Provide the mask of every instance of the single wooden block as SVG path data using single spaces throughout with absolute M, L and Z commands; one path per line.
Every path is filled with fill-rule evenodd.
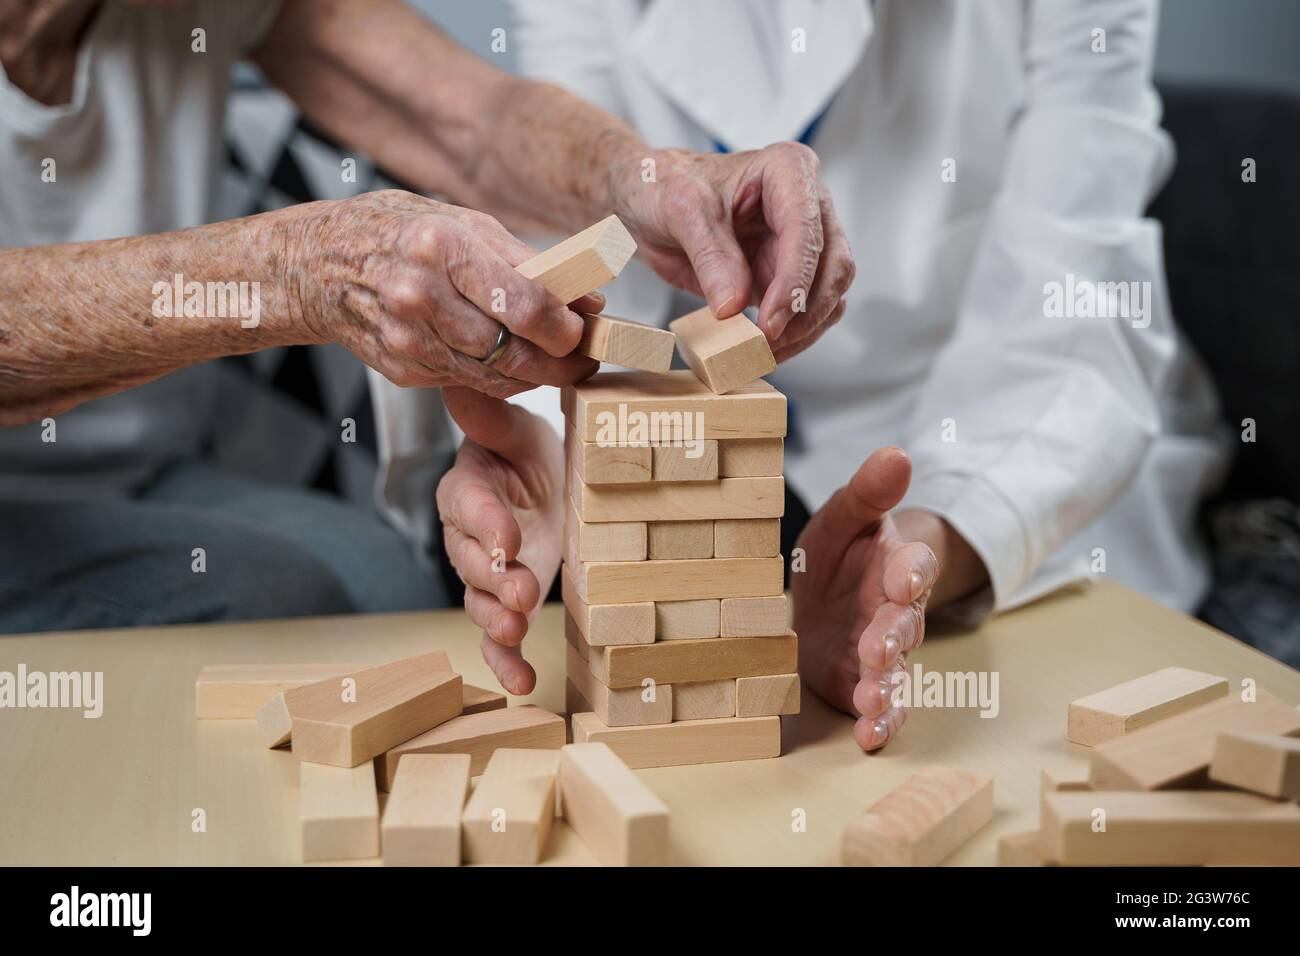
M 561 571 L 561 592 L 565 608 L 588 645 L 603 646 L 622 644 L 649 644 L 655 641 L 655 606 L 653 602 L 589 605 L 577 594 L 567 564 Z
M 596 523 L 609 521 L 630 522 L 638 521 L 663 522 L 701 521 L 722 518 L 780 518 L 784 512 L 785 496 L 783 477 L 769 478 L 732 478 L 706 482 L 652 483 L 608 485 L 578 485 L 572 488 L 572 498 L 577 514 L 583 521 Z
M 1183 866 L 1213 863 L 1300 865 L 1300 806 L 1241 792 L 1198 790 L 1150 792 L 1118 791 L 1048 793 L 1040 829 L 1043 849 L 1049 859 L 1064 865 L 1114 865 Z
M 402 743 L 375 759 L 376 776 L 380 790 L 390 791 L 400 759 L 410 753 L 450 753 L 468 754 L 471 758 L 471 776 L 480 774 L 494 751 L 503 747 L 514 748 L 557 749 L 565 743 L 565 723 L 563 718 L 533 705 L 520 705 L 456 718 Z
M 1241 733 L 1224 733 L 1217 736 L 1208 775 L 1213 780 L 1268 796 L 1300 801 L 1300 739 L 1281 736 Z
M 612 215 L 518 265 L 515 270 L 525 277 L 536 281 L 564 302 L 570 303 L 598 289 L 608 283 L 620 273 L 635 252 L 636 243 L 616 215 Z
M 603 724 L 594 713 L 577 713 L 571 719 L 574 743 L 604 742 L 632 769 L 712 763 L 778 757 L 781 751 L 780 718 L 727 718 L 685 721 L 655 726 L 610 728 Z
M 723 638 L 706 640 L 659 642 L 649 645 L 630 645 L 589 649 L 588 665 L 599 681 L 612 688 L 639 687 L 647 677 L 662 685 L 745 677 L 787 674 L 797 671 L 797 640 L 792 632 L 783 636 L 756 638 Z
M 302 761 L 299 773 L 299 796 L 303 862 L 350 859 L 378 858 L 380 851 L 379 807 L 373 767 L 367 762 L 349 769 Z
M 584 319 L 584 331 L 576 351 L 593 359 L 614 365 L 662 373 L 670 370 L 676 335 L 666 330 L 616 317 L 605 315 L 585 314 Z
M 703 599 L 694 601 L 660 602 L 654 603 L 655 625 L 655 638 L 661 641 L 714 639 L 720 637 L 720 601 L 716 599 Z
M 674 684 L 672 720 L 677 721 L 737 717 L 737 692 L 736 681 L 732 679 L 717 680 Z M 766 716 L 752 714 L 742 716 Z
M 470 757 L 465 754 L 414 754 L 401 761 L 383 813 L 381 829 L 383 861 L 386 866 L 459 866 L 461 861 L 461 820 L 470 781 Z
M 555 817 L 556 779 L 560 758 L 559 749 L 544 750 L 501 748 L 492 755 L 477 786 L 466 804 L 462 820 L 465 860 L 472 863 L 533 864 L 539 862 Z
M 601 444 L 583 441 L 573 427 L 565 427 L 566 461 L 571 473 L 576 474 L 581 481 L 590 484 L 644 482 L 652 480 L 653 450 L 648 444 L 637 445 Z
M 718 441 L 710 439 L 702 439 L 689 445 L 660 445 L 652 448 L 652 479 L 659 482 L 712 481 L 718 479 Z
M 1292 736 L 1300 735 L 1300 712 L 1264 691 L 1259 691 L 1254 702 L 1247 703 L 1234 696 L 1219 699 L 1098 745 L 1093 753 L 1089 780 L 1094 790 L 1147 790 L 1194 787 L 1207 780 L 1216 734 L 1228 732 L 1259 733 Z
M 847 866 L 933 866 L 938 864 L 992 819 L 994 808 L 993 780 L 989 776 L 952 768 L 935 767 L 918 771 L 846 825 L 842 837 L 842 863 Z
M 462 689 L 462 715 L 480 713 L 485 711 L 505 708 L 507 704 L 506 696 L 502 693 L 465 684 Z
M 569 744 L 561 750 L 559 785 L 563 798 L 565 819 L 603 866 L 659 866 L 666 865 L 669 835 L 669 812 L 667 807 L 605 743 Z
M 282 693 L 277 693 L 264 704 L 256 716 L 259 721 L 261 731 L 269 746 L 273 748 L 289 743 L 292 735 L 292 720 Z M 462 686 L 462 715 L 504 708 L 507 702 L 504 694 L 467 684 Z
M 373 666 L 371 663 L 301 663 L 230 665 L 209 665 L 202 668 L 195 682 L 196 717 L 200 719 L 253 719 L 268 700 L 285 690 L 329 678 L 341 676 Z
M 717 394 L 724 394 L 775 371 L 776 364 L 772 351 L 762 331 L 742 313 L 720 321 L 707 306 L 670 322 L 668 328 L 678 336 L 678 346 L 684 360 L 704 384 Z
M 578 651 L 570 643 L 566 648 L 566 671 L 568 682 L 572 684 L 590 709 L 608 726 L 632 726 L 670 723 L 674 718 L 674 692 L 671 684 L 657 684 L 651 686 L 619 689 L 610 689 L 596 679 Z
M 576 506 L 570 497 L 566 511 L 565 540 L 565 560 L 573 564 L 589 561 L 642 561 L 648 557 L 648 524 L 644 522 L 613 522 L 591 523 L 583 521 L 577 514 Z
M 760 637 L 785 633 L 790 627 L 790 616 L 787 597 L 783 594 L 764 597 L 724 598 L 720 604 L 720 637 Z
M 997 846 L 997 865 L 1001 867 L 1039 867 L 1056 865 L 1047 861 L 1046 852 L 1042 849 L 1040 833 L 1036 830 L 1005 835 L 999 838 Z
M 782 476 L 784 469 L 784 441 L 780 438 L 737 438 L 719 441 L 719 477 L 769 477 Z
M 792 715 L 800 712 L 801 702 L 801 684 L 798 674 L 790 674 L 742 678 L 736 680 L 736 715 L 742 717 Z
M 723 519 L 714 522 L 714 556 L 721 558 L 744 557 L 770 557 L 780 554 L 780 518 L 764 519 Z
M 648 523 L 647 556 L 650 560 L 671 560 L 714 558 L 714 522 L 710 520 L 695 521 L 653 521 Z
M 1074 701 L 1069 707 L 1067 736 L 1071 742 L 1087 746 L 1093 746 L 1224 696 L 1228 693 L 1228 684 L 1225 678 L 1179 667 L 1169 667 Z
M 577 594 L 589 604 L 615 604 L 645 601 L 664 602 L 752 596 L 776 596 L 783 592 L 783 561 L 781 557 L 768 558 L 702 559 L 630 562 L 592 562 L 580 564 L 573 569 L 573 581 Z
M 1089 768 L 1086 764 L 1067 767 L 1049 769 L 1044 767 L 1040 771 L 1040 791 L 1044 793 L 1049 792 L 1065 792 L 1089 790 L 1091 786 L 1089 780 Z
M 715 395 L 688 370 L 673 370 L 660 374 L 641 371 L 600 373 L 582 382 L 562 389 L 561 404 L 567 420 L 583 441 L 604 444 L 666 444 L 688 439 L 783 438 L 787 430 L 785 397 L 765 381 L 756 381 L 724 396 Z

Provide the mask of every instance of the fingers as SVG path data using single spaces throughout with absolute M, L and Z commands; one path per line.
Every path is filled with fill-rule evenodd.
M 481 642 L 481 650 L 485 661 L 492 670 L 502 687 L 511 694 L 520 695 L 531 693 L 536 684 L 536 672 L 523 658 L 519 646 L 504 646 L 495 642 L 485 635 Z
M 818 513 L 817 520 L 825 535 L 824 543 L 830 553 L 838 553 L 843 546 L 856 537 L 873 532 L 883 516 L 901 500 L 910 483 L 911 463 L 907 455 L 897 447 L 889 446 L 875 451 L 858 469 L 847 485 L 839 489 Z
M 882 748 L 904 724 L 907 716 L 905 708 L 890 708 L 887 712 L 873 718 L 862 716 L 854 725 L 854 737 L 859 746 L 865 751 L 873 751 Z
M 825 243 L 819 179 L 820 169 L 816 154 L 808 147 L 793 142 L 767 148 L 772 158 L 765 164 L 761 184 L 765 219 L 776 238 L 776 259 L 773 276 L 760 305 L 758 324 L 773 342 L 779 339 L 799 309 L 810 305 Z
M 531 463 L 553 459 L 561 449 L 558 438 L 550 426 L 525 409 L 463 387 L 443 388 L 443 399 L 449 413 L 468 438 L 511 462 Z
M 448 556 L 460 577 L 466 584 L 492 594 L 506 609 L 526 614 L 535 608 L 541 596 L 540 586 L 533 572 L 523 564 L 504 558 L 504 548 L 489 552 L 474 538 L 462 532 L 453 525 L 447 523 L 444 527 L 444 542 Z
M 938 560 L 928 545 L 919 541 L 913 541 L 902 546 L 891 556 L 885 568 L 883 585 L 886 596 L 893 604 L 904 605 L 918 601 L 933 588 L 939 574 Z
M 672 191 L 668 193 L 669 208 L 666 214 L 669 230 L 689 260 L 700 289 L 712 311 L 720 318 L 730 317 L 748 306 L 751 283 L 750 270 L 720 198 L 711 190 L 688 189 L 685 185 L 673 187 L 666 183 Z
M 497 598 L 490 593 L 467 585 L 463 604 L 472 621 L 484 629 L 485 634 L 498 644 L 509 647 L 520 645 L 526 635 L 528 627 L 527 615 L 506 608 Z
M 820 204 L 824 246 L 813 285 L 807 296 L 805 311 L 794 315 L 779 338 L 772 343 L 774 352 L 789 349 L 792 356 L 808 347 L 844 316 L 845 296 L 856 274 L 856 268 L 847 237 L 839 223 L 828 195 L 824 190 Z
M 844 315 L 847 305 L 847 300 L 841 299 L 824 322 L 810 330 L 809 334 L 801 334 L 805 328 L 804 323 L 795 323 L 788 327 L 786 333 L 773 348 L 773 355 L 776 362 L 780 365 L 816 344 Z
M 924 639 L 925 614 L 923 602 L 919 601 L 902 605 L 888 603 L 881 606 L 860 636 L 858 644 L 858 656 L 862 673 L 884 673 L 892 669 L 902 655 L 919 645 Z
M 439 513 L 445 526 L 451 526 L 478 542 L 481 548 L 489 555 L 499 548 L 504 553 L 506 560 L 515 560 L 521 547 L 521 531 L 510 509 L 482 479 L 466 468 L 454 467 L 447 472 L 435 490 Z

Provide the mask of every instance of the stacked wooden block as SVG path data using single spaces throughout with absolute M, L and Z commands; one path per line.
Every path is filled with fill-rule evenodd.
M 790 629 L 780 549 L 780 520 L 784 509 L 783 442 L 786 429 L 786 398 L 761 379 L 717 395 L 691 371 L 603 373 L 564 391 L 568 506 L 562 587 L 566 612 L 568 699 L 574 741 L 604 741 L 633 768 L 775 757 L 780 754 L 780 715 L 799 711 L 796 637 Z

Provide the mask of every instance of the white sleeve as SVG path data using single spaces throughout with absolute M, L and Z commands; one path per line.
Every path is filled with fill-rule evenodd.
M 610 113 L 625 118 L 628 114 L 619 92 L 614 73 L 615 44 L 611 42 L 610 6 L 600 0 L 509 0 L 514 20 L 514 36 L 518 61 L 518 72 L 523 76 L 555 83 Z

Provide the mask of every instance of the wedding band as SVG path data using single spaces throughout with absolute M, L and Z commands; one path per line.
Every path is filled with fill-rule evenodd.
M 497 339 L 495 344 L 491 351 L 479 361 L 486 366 L 491 366 L 504 352 L 509 344 L 511 333 L 504 325 L 500 325 Z

